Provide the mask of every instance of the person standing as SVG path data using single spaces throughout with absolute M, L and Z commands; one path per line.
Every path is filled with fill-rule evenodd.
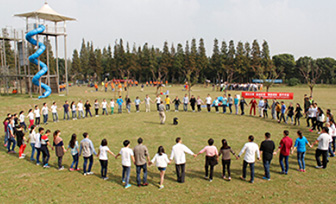
M 110 150 L 107 145 L 108 144 L 106 139 L 103 139 L 101 143 L 101 146 L 99 148 L 98 153 L 97 157 L 98 156 L 101 166 L 101 175 L 103 179 L 104 180 L 108 180 L 107 174 L 108 162 L 108 157 L 107 153 L 111 154 L 114 158 L 115 157 L 114 153 L 110 151 Z
M 103 116 L 105 112 L 106 115 L 108 115 L 107 108 L 107 104 L 106 99 L 103 99 L 102 106 L 102 114 Z
M 41 138 L 44 132 L 44 128 L 40 127 L 38 130 L 39 133 L 37 134 L 35 134 L 35 148 L 37 152 L 36 157 L 36 165 L 40 165 L 40 159 L 39 161 L 41 150 Z
M 42 111 L 43 118 L 43 122 L 45 125 L 48 124 L 48 112 L 49 110 L 46 103 L 43 103 L 43 106 L 41 111 Z
M 15 119 L 11 118 L 10 117 L 9 122 L 7 126 L 7 134 L 8 138 L 7 147 L 8 153 L 15 153 L 14 148 L 15 150 L 16 143 L 14 131 L 14 120 Z M 11 149 L 11 145 L 13 145 L 12 147 Z
M 144 100 L 146 111 L 146 112 L 150 112 L 150 103 L 152 102 L 153 104 L 153 102 L 149 96 L 147 94 Z
M 31 108 L 28 112 L 27 118 L 28 116 L 29 120 L 29 124 L 28 128 L 31 129 L 31 126 L 35 125 L 34 124 L 34 114 L 32 109 Z M 24 126 L 26 127 L 25 122 L 24 124 L 24 120 L 23 120 L 23 124 L 21 124 L 22 122 L 21 122 L 23 118 L 22 119 L 20 114 L 20 124 Z M 25 130 L 26 132 L 26 129 Z
M 241 111 L 241 115 L 242 115 L 246 114 L 244 112 L 244 108 L 245 104 L 247 107 L 248 105 L 244 97 L 241 97 L 241 98 L 239 103 Z
M 211 99 L 210 95 L 209 93 L 205 99 L 206 104 L 208 112 L 212 111 L 211 110 L 211 106 L 212 98 Z
M 228 104 L 230 112 L 231 115 L 232 113 L 232 111 L 233 99 L 231 95 L 232 94 L 228 94 Z
M 299 127 L 300 125 L 300 119 L 302 116 L 302 112 L 301 114 L 302 109 L 303 108 L 301 108 L 299 103 L 296 104 L 295 114 L 294 125 L 298 124 Z
M 67 151 L 69 148 L 73 159 L 73 161 L 69 169 L 69 171 L 79 171 L 80 169 L 78 168 L 79 154 L 79 148 L 77 139 L 77 135 L 76 134 L 72 134 L 71 139 L 69 143 Z
M 62 166 L 62 161 L 64 154 L 66 151 L 63 140 L 60 136 L 61 133 L 60 130 L 56 130 L 53 135 L 54 140 L 53 141 L 53 146 L 55 146 L 55 153 L 58 159 L 58 170 L 63 170 L 64 168 L 64 166 Z
M 72 120 L 77 120 L 77 112 L 76 114 L 77 110 L 76 105 L 74 101 L 72 101 L 70 105 L 72 113 Z
M 121 96 L 119 96 L 118 100 L 117 98 L 118 109 L 118 113 L 121 114 L 122 112 L 122 106 L 124 102 Z
M 296 139 L 294 147 L 292 151 L 292 155 L 294 152 L 296 148 L 297 150 L 297 158 L 299 166 L 299 167 L 298 171 L 302 172 L 306 172 L 305 167 L 305 162 L 306 146 L 308 143 L 308 146 L 311 146 L 306 138 L 306 136 L 305 138 L 300 130 L 298 131 L 297 132 L 298 138 Z
M 291 120 L 291 124 L 293 124 L 294 120 L 293 121 L 294 112 L 294 108 L 292 103 L 290 103 L 290 104 L 286 111 L 287 115 L 286 120 L 287 122 L 289 117 Z
M 332 140 L 329 134 L 328 135 L 329 130 L 327 127 L 323 127 L 322 130 L 322 132 L 316 140 L 312 145 L 311 147 L 312 147 L 317 144 L 318 144 L 318 146 L 315 153 L 315 156 L 317 164 L 316 168 L 323 168 L 323 169 L 327 168 L 328 158 L 328 154 L 329 144 Z M 322 154 L 322 164 L 320 158 L 320 157 Z
M 312 125 L 312 128 L 310 129 L 311 133 L 314 129 L 315 130 L 316 123 L 317 107 L 315 107 L 315 104 L 314 104 L 310 105 L 310 106 L 307 112 L 308 114 L 307 123 L 307 127 L 310 127 L 309 121 L 311 121 Z
M 177 182 L 182 183 L 186 182 L 185 181 L 185 174 L 186 158 L 185 153 L 187 153 L 196 157 L 196 156 L 188 147 L 183 144 L 182 143 L 182 139 L 179 137 L 177 137 L 175 141 L 176 141 L 176 143 L 172 148 L 171 156 L 170 157 L 170 161 L 172 161 L 174 159 L 176 170 L 177 178 Z
M 85 108 L 85 117 L 89 117 L 88 116 L 89 113 L 90 117 L 92 117 L 91 110 L 90 112 L 91 104 L 90 105 L 89 100 L 87 100 L 84 106 Z
M 273 102 L 271 106 L 271 111 L 272 119 L 277 119 L 276 114 L 276 109 L 277 103 L 276 99 L 273 99 Z
M 35 119 L 35 125 L 38 126 L 39 126 L 40 122 L 40 110 L 36 104 L 35 107 L 34 111 Z
M 179 106 L 181 103 L 180 99 L 178 97 L 177 95 L 176 98 L 171 102 L 174 103 L 175 107 L 175 112 L 178 112 Z
M 166 119 L 165 111 L 165 107 L 163 103 L 163 101 L 161 101 L 161 103 L 159 107 L 159 114 L 160 120 L 160 124 L 164 124 Z
M 57 107 L 56 102 L 53 102 L 52 106 L 51 107 L 52 114 L 53 118 L 53 122 L 58 122 L 58 118 Z
M 111 115 L 114 114 L 114 108 L 115 104 L 114 99 L 111 99 L 110 104 L 111 111 Z
M 264 99 L 263 115 L 264 118 L 268 118 L 268 110 L 270 107 L 268 103 L 268 100 L 266 99 Z
M 97 99 L 95 99 L 94 104 L 95 113 L 95 117 L 99 117 L 99 103 Z
M 254 136 L 250 135 L 248 138 L 248 142 L 246 143 L 245 144 L 242 149 L 238 155 L 239 159 L 241 156 L 241 155 L 245 153 L 243 165 L 242 174 L 244 174 L 240 177 L 242 180 L 246 180 L 246 169 L 248 165 L 250 166 L 251 176 L 250 183 L 254 183 L 254 178 L 255 160 L 255 156 L 257 153 L 257 159 L 260 160 L 260 155 L 259 148 L 257 144 L 253 142 L 254 140 Z
M 206 153 L 205 166 L 205 179 L 208 180 L 209 178 L 209 182 L 212 182 L 213 178 L 213 173 L 215 165 L 219 164 L 218 163 L 218 153 L 217 148 L 213 145 L 214 143 L 214 141 L 211 137 L 208 141 L 208 146 L 204 147 L 196 156 L 205 152 Z M 209 173 L 209 166 L 210 168 L 210 176 Z
M 97 155 L 92 142 L 89 138 L 89 134 L 86 132 L 82 134 L 84 138 L 80 143 L 80 149 L 79 156 L 83 155 L 84 161 L 83 166 L 84 176 L 94 174 L 91 170 L 93 163 L 93 154 L 96 155 Z M 87 162 L 89 159 L 89 165 L 87 170 Z
M 269 181 L 270 179 L 270 165 L 273 158 L 273 154 L 275 147 L 275 146 L 274 142 L 270 139 L 271 135 L 269 132 L 266 132 L 265 135 L 265 140 L 261 143 L 260 148 L 260 154 L 262 155 L 262 159 L 264 168 L 265 174 L 263 178 L 264 179 Z
M 310 103 L 309 99 L 305 93 L 304 98 L 304 112 L 306 116 L 306 118 L 309 117 L 308 114 L 309 109 L 312 104 Z
M 255 117 L 256 112 L 256 108 L 257 102 L 254 97 L 253 97 L 249 104 L 251 105 L 250 111 L 250 115 L 252 115 L 252 109 Z
M 126 95 L 125 100 L 126 105 L 126 109 L 128 112 L 129 114 L 131 111 L 131 101 L 129 97 L 127 96 L 129 95 Z
M 19 123 L 24 130 L 25 132 L 27 129 L 27 125 L 25 124 L 25 120 L 24 111 L 20 111 L 19 116 Z M 29 129 L 32 124 L 33 126 L 34 120 L 34 113 L 33 115 L 32 109 L 29 109 L 27 117 L 29 118 L 29 113 L 32 113 L 31 115 L 33 116 L 32 121 L 32 123 L 30 119 L 29 120 L 30 124 L 29 127 Z
M 167 95 L 165 100 L 166 106 L 166 111 L 170 111 L 170 99 L 168 95 Z
M 280 151 L 279 161 L 281 168 L 281 172 L 279 173 L 287 175 L 288 173 L 289 166 L 289 162 L 288 161 L 291 149 L 293 145 L 293 141 L 292 140 L 289 136 L 289 132 L 288 130 L 284 130 L 283 134 L 283 138 L 281 139 L 280 144 L 278 150 L 274 153 L 276 154 Z M 285 166 L 284 168 L 283 160 L 285 160 Z
M 80 120 L 81 116 L 84 120 L 85 116 L 84 115 L 83 104 L 81 100 L 80 99 L 77 105 L 78 109 L 78 117 Z
M 138 96 L 137 96 L 134 102 L 135 104 L 137 114 L 139 111 L 139 106 L 141 102 Z
M 287 125 L 287 122 L 285 118 L 286 106 L 282 100 L 281 102 L 281 111 L 280 120 L 279 118 L 278 123 L 280 123 L 282 119 L 283 119 L 283 120 Z
M 188 111 L 188 107 L 189 99 L 186 93 L 185 95 L 182 101 L 183 101 L 183 109 L 186 113 Z
M 262 96 L 259 101 L 258 107 L 259 113 L 259 117 L 263 117 L 263 112 L 265 103 Z
M 222 177 L 225 181 L 226 177 L 225 175 L 226 171 L 226 167 L 227 168 L 228 176 L 228 181 L 231 181 L 231 173 L 230 169 L 231 159 L 230 153 L 233 154 L 238 160 L 238 156 L 236 156 L 234 152 L 231 148 L 232 147 L 228 146 L 228 142 L 224 139 L 222 141 L 222 146 L 219 152 L 219 156 L 223 155 L 222 156 L 222 173 Z
M 213 104 L 215 108 L 216 113 L 219 113 L 219 102 L 218 97 L 216 97 L 213 103 Z
M 133 150 L 129 148 L 130 146 L 130 142 L 129 140 L 125 140 L 123 143 L 124 146 L 116 156 L 116 160 L 121 154 L 122 166 L 123 169 L 122 174 L 122 183 L 126 184 L 124 185 L 125 189 L 126 189 L 132 186 L 129 183 L 131 166 L 131 158 L 134 164 L 134 162 L 135 162 Z
M 201 105 L 204 103 L 200 97 L 199 95 L 197 98 L 197 108 L 198 112 L 201 112 Z
M 161 99 L 159 94 L 158 94 L 155 100 L 157 107 L 157 111 L 159 111 L 159 106 L 161 103 Z
M 226 113 L 226 109 L 228 105 L 228 100 L 226 96 L 226 94 L 224 94 L 222 100 L 222 104 L 223 114 Z
M 194 95 L 192 95 L 190 100 L 189 103 L 190 101 L 190 105 L 191 107 L 193 112 L 195 112 L 196 99 L 195 99 Z
M 31 147 L 32 151 L 31 149 L 31 154 L 30 161 L 35 161 L 34 157 L 35 151 L 35 137 L 36 131 L 35 133 L 36 126 L 34 125 L 32 125 L 29 132 L 29 137 L 27 141 L 28 144 L 30 142 Z
M 50 145 L 49 138 L 48 138 L 51 132 L 50 130 L 47 130 L 43 136 L 41 138 L 41 149 L 40 149 L 42 153 L 43 161 L 42 159 L 43 163 L 43 168 L 50 168 L 49 164 L 48 164 L 50 156 L 50 155 L 49 151 L 48 146 L 53 150 L 53 147 Z
M 150 163 L 150 159 L 148 150 L 146 146 L 144 145 L 143 144 L 143 140 L 142 138 L 138 138 L 137 143 L 138 141 L 138 145 L 135 146 L 133 150 L 134 154 L 135 163 L 136 167 L 137 181 L 137 186 L 140 187 L 141 185 L 141 180 L 140 176 L 141 172 L 141 168 L 143 171 L 143 181 L 142 186 L 148 186 L 147 179 L 147 162 Z
M 67 119 L 68 121 L 70 117 L 69 112 L 69 104 L 67 100 L 66 99 L 64 106 L 63 104 L 64 114 L 64 121 L 67 115 Z
M 24 159 L 25 157 L 25 156 L 24 152 L 26 147 L 25 140 L 25 136 L 24 138 L 25 133 L 23 131 L 23 127 L 20 125 L 18 125 L 16 130 L 15 133 L 17 141 L 17 145 L 19 148 L 19 159 Z
M 159 146 L 157 154 L 156 153 L 154 157 L 151 161 L 151 165 L 152 163 L 156 163 L 156 165 L 159 171 L 160 171 L 160 175 L 159 190 L 163 189 L 164 188 L 164 184 L 163 186 L 165 172 L 168 165 L 169 164 L 171 163 L 168 158 L 166 154 L 165 153 L 163 146 Z

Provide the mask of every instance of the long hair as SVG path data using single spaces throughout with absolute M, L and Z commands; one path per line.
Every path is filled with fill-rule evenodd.
M 157 153 L 161 156 L 164 152 L 165 153 L 163 146 L 159 146 L 158 151 Z
M 31 134 L 34 129 L 35 129 L 35 125 L 32 125 L 30 130 L 29 133 Z
M 226 139 L 223 139 L 222 141 L 222 145 L 221 149 L 225 149 L 230 148 L 228 145 L 228 143 Z
M 72 134 L 71 140 L 70 140 L 69 145 L 72 149 L 73 148 L 75 147 L 76 139 L 77 138 L 76 134 Z
M 56 130 L 53 135 L 54 140 L 55 142 L 55 139 L 59 133 L 60 131 L 61 130 Z

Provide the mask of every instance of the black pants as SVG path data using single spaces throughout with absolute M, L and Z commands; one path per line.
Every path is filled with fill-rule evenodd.
M 328 160 L 327 162 L 328 156 L 328 150 L 324 150 L 316 149 L 315 158 L 316 158 L 317 166 L 323 166 L 323 168 L 326 168 L 327 166 Z M 320 157 L 322 154 L 322 165 L 321 162 Z
M 98 114 L 99 109 L 95 109 L 95 115 L 99 115 Z
M 323 122 L 317 121 L 316 120 L 316 124 L 318 131 L 321 131 L 323 127 Z
M 227 105 L 225 104 L 222 105 L 223 113 L 226 113 L 226 109 Z
M 209 113 L 211 110 L 211 105 L 209 104 L 207 104 L 207 109 Z
M 225 176 L 226 170 L 226 168 L 228 172 L 228 176 L 229 178 L 231 174 L 230 173 L 230 168 L 231 160 L 222 160 L 223 174 L 223 176 Z
M 166 104 L 166 110 L 169 111 L 170 109 L 170 104 Z
M 267 109 L 266 111 L 264 108 L 263 113 L 264 118 L 268 118 L 268 114 Z
M 161 104 L 157 103 L 157 111 L 159 111 L 159 105 Z
M 311 121 L 312 125 L 312 129 L 315 130 L 316 128 L 316 117 L 308 117 L 307 120 L 307 127 L 310 127 L 310 125 L 309 121 Z
M 220 111 L 218 110 L 218 106 L 215 106 L 215 107 L 216 112 Z
M 241 115 L 242 115 L 246 114 L 244 112 L 244 105 L 241 105 L 240 107 L 241 111 Z
M 177 164 L 175 165 L 176 169 L 177 177 L 177 181 L 180 183 L 184 183 L 185 179 L 185 163 L 183 164 Z
M 191 104 L 192 111 L 195 111 L 195 104 Z
M 214 168 L 215 165 L 214 162 L 213 162 L 215 158 L 213 157 L 206 156 L 205 167 L 205 176 L 208 177 L 208 175 L 210 180 L 214 179 L 213 178 L 213 174 Z M 210 176 L 209 173 L 209 166 L 210 168 Z
M 85 110 L 86 114 L 85 115 L 86 118 L 88 115 L 89 113 L 92 118 L 92 115 L 90 110 L 89 110 Z
M 40 123 L 40 117 L 36 117 L 35 120 L 35 125 L 39 125 Z
M 298 124 L 299 126 L 300 124 L 300 117 L 296 115 L 295 116 L 294 125 Z
M 136 111 L 139 111 L 139 105 L 135 105 L 136 107 Z
M 49 164 L 48 163 L 50 156 L 49 151 L 47 145 L 41 145 L 41 149 L 40 149 L 42 153 L 42 157 L 43 165 Z
M 58 167 L 59 169 L 62 168 L 62 160 L 63 156 L 59 157 L 58 158 Z
M 232 104 L 229 104 L 229 108 L 231 114 L 232 112 Z
M 279 121 L 280 123 L 282 119 L 283 119 L 283 120 L 286 124 L 285 114 L 283 113 L 281 113 Z
M 275 113 L 277 114 L 277 118 L 279 121 L 280 117 L 280 112 Z
M 198 112 L 201 112 L 201 105 L 197 105 L 197 108 Z
M 107 176 L 106 177 L 107 174 L 108 160 L 99 160 L 101 165 L 101 174 L 102 178 L 106 178 Z

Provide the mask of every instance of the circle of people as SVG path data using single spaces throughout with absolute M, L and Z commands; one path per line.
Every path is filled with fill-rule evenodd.
M 50 168 L 48 163 L 50 157 L 49 148 L 55 151 L 58 162 L 58 170 L 64 170 L 62 160 L 65 153 L 69 151 L 74 159 L 68 171 L 81 171 L 78 167 L 79 157 L 83 155 L 83 176 L 94 174 L 91 171 L 93 163 L 93 155 L 98 156 L 101 166 L 101 177 L 107 181 L 108 153 L 117 158 L 121 155 L 122 165 L 122 182 L 125 188 L 131 187 L 129 181 L 132 161 L 136 166 L 137 180 L 137 186 L 147 186 L 147 166 L 155 163 L 160 173 L 159 189 L 163 188 L 164 177 L 167 166 L 174 160 L 178 182 L 184 183 L 185 175 L 186 153 L 195 156 L 205 153 L 205 179 L 212 181 L 214 168 L 218 163 L 220 155 L 222 158 L 222 178 L 229 181 L 231 180 L 230 166 L 231 162 L 231 153 L 237 160 L 245 153 L 243 161 L 242 175 L 239 179 L 246 180 L 246 168 L 250 166 L 250 183 L 254 183 L 254 171 L 255 159 L 262 160 L 265 173 L 263 179 L 270 181 L 270 165 L 274 155 L 279 154 L 279 161 L 281 168 L 281 174 L 288 174 L 288 158 L 296 149 L 298 163 L 300 172 L 306 172 L 305 162 L 306 146 L 312 147 L 318 144 L 315 154 L 317 164 L 316 168 L 326 168 L 330 157 L 335 157 L 336 139 L 336 129 L 334 119 L 329 108 L 325 117 L 322 110 L 311 98 L 304 95 L 304 113 L 307 119 L 307 127 L 311 127 L 308 121 L 312 121 L 312 133 L 317 127 L 319 136 L 311 145 L 301 131 L 297 131 L 297 138 L 294 144 L 287 130 L 283 131 L 283 136 L 276 151 L 275 143 L 271 139 L 271 133 L 265 132 L 265 139 L 259 147 L 254 141 L 254 136 L 250 135 L 247 142 L 238 154 L 233 151 L 226 140 L 222 139 L 222 146 L 219 151 L 214 145 L 214 140 L 210 138 L 207 145 L 195 155 L 182 141 L 180 137 L 176 138 L 176 145 L 173 146 L 170 158 L 165 154 L 164 146 L 160 146 L 154 157 L 150 160 L 149 153 L 141 138 L 137 139 L 138 145 L 131 149 L 129 140 L 124 141 L 120 152 L 116 155 L 109 149 L 107 140 L 103 138 L 97 154 L 88 133 L 83 133 L 84 139 L 78 144 L 77 134 L 73 134 L 66 149 L 59 129 L 53 132 L 53 145 L 49 142 L 50 131 L 40 127 L 40 110 L 36 104 L 34 111 L 30 109 L 27 116 L 29 120 L 29 136 L 25 137 L 26 128 L 24 111 L 19 112 L 19 117 L 15 114 L 8 114 L 3 123 L 5 132 L 4 145 L 10 154 L 15 154 L 15 145 L 19 146 L 19 159 L 25 158 L 24 150 L 29 143 L 31 147 L 31 153 L 30 160 L 41 166 L 40 157 L 42 153 L 42 162 L 43 168 Z M 272 106 L 272 118 L 281 122 L 282 118 L 287 123 L 289 117 L 293 125 L 293 116 L 295 116 L 294 125 L 300 125 L 299 119 L 302 117 L 300 105 L 296 106 L 295 112 L 291 103 L 287 109 L 283 101 L 279 103 L 274 98 Z M 210 95 L 205 99 L 208 112 L 212 111 L 210 107 L 215 107 L 217 114 L 219 105 L 223 107 L 224 114 L 227 106 L 232 114 L 231 104 L 240 105 L 242 115 L 244 115 L 244 105 L 248 105 L 243 97 L 236 103 L 238 95 L 233 98 L 229 94 L 227 99 L 225 94 L 221 99 L 221 105 L 218 101 L 219 96 L 212 102 Z M 74 101 L 69 105 L 67 100 L 64 105 L 64 120 L 69 119 L 69 109 L 71 108 L 73 121 L 77 119 L 76 112 L 78 108 L 78 116 L 84 118 L 91 114 L 88 100 L 84 106 L 80 100 L 75 108 Z M 258 105 L 254 97 L 250 102 L 251 107 L 250 114 L 258 106 L 259 112 L 259 117 L 267 117 L 268 101 L 261 98 Z M 184 111 L 188 111 L 188 103 L 194 112 L 196 103 L 199 112 L 203 103 L 199 96 L 196 100 L 193 96 L 186 101 L 187 95 L 183 98 Z M 164 106 L 158 94 L 156 101 L 158 110 L 161 114 L 162 109 L 170 110 L 170 99 L 167 95 Z M 45 102 L 41 110 L 44 125 L 48 123 L 48 108 Z M 51 109 L 54 122 L 58 122 L 57 106 L 54 101 Z M 150 105 L 152 101 L 147 94 L 144 102 L 146 106 L 146 112 L 150 112 Z M 119 97 L 117 101 L 119 114 L 122 110 L 123 100 Z M 108 115 L 106 99 L 102 103 L 103 114 Z M 173 102 L 175 106 L 175 111 L 178 111 L 179 100 L 177 96 Z M 130 114 L 130 99 L 126 96 L 126 108 Z M 136 111 L 139 112 L 140 103 L 138 96 L 135 101 Z M 98 117 L 99 104 L 96 99 L 94 106 Z M 111 110 L 110 115 L 114 113 L 113 98 L 110 103 Z M 276 108 L 281 103 L 279 115 Z M 142 168 L 143 178 L 141 183 L 140 174 Z M 273 105 L 276 112 L 273 115 Z M 83 106 L 86 112 L 84 117 Z M 287 113 L 287 119 L 284 118 Z M 320 158 L 322 155 L 322 163 Z

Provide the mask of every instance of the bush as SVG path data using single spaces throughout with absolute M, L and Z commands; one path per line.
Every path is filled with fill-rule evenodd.
M 295 86 L 299 84 L 300 84 L 300 80 L 296 78 L 292 78 L 288 80 L 288 85 L 291 86 Z

